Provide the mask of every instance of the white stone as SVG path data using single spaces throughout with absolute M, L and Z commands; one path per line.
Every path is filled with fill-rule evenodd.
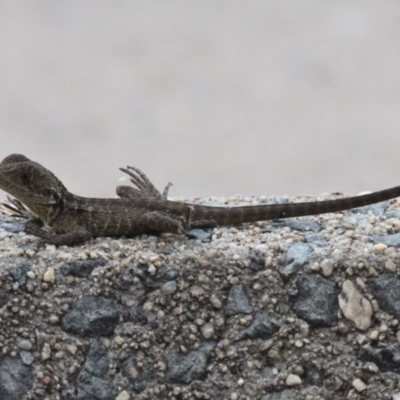
M 41 356 L 41 357 L 43 361 L 47 360 L 51 358 L 51 349 L 49 344 L 47 343 L 45 343 L 42 349 Z
M 370 327 L 371 323 L 371 318 L 373 314 L 373 309 L 371 303 L 361 295 L 357 288 L 355 284 L 349 280 L 346 280 L 343 284 L 341 293 L 339 296 L 339 305 L 345 317 L 350 320 L 353 321 L 356 327 L 361 330 L 366 330 Z
M 352 384 L 353 384 L 353 387 L 359 392 L 363 391 L 368 386 L 360 379 L 355 379 Z
M 55 273 L 54 268 L 50 267 L 45 271 L 45 272 L 43 276 L 43 281 L 47 282 L 54 283 L 55 279 Z
M 294 386 L 301 385 L 302 381 L 300 377 L 297 375 L 293 374 L 289 374 L 286 379 L 286 384 L 289 386 Z
M 217 309 L 221 309 L 222 307 L 222 303 L 220 299 L 215 295 L 213 294 L 210 299 L 211 304 Z
M 164 283 L 162 287 L 161 288 L 161 292 L 164 294 L 168 295 L 172 294 L 177 290 L 177 286 L 176 281 L 170 281 L 165 283 Z
M 202 335 L 203 333 L 204 338 L 209 339 L 213 337 L 214 335 L 214 328 L 213 324 L 209 323 L 205 323 L 207 324 L 202 325 L 201 329 Z
M 25 350 L 31 350 L 32 348 L 32 344 L 29 340 L 23 339 L 18 338 L 16 342 L 17 345 L 20 349 Z
M 125 390 L 121 392 L 120 392 L 116 398 L 115 400 L 130 400 L 130 398 L 131 398 L 129 393 Z
M 320 266 L 322 273 L 325 276 L 329 276 L 332 274 L 334 266 L 334 262 L 331 260 L 329 259 L 325 259 L 321 262 Z

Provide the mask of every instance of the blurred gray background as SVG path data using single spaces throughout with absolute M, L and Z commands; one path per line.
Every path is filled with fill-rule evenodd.
M 136 1 L 114 0 L 24 1 L 16 0 L 0 2 L 0 159 L 14 152 L 22 153 L 52 170 L 70 190 L 81 195 L 113 197 L 121 173 L 117 168 L 128 164 L 138 166 L 160 187 L 172 180 L 171 196 L 228 196 L 238 193 L 252 195 L 297 194 L 341 191 L 350 194 L 400 185 L 400 149 L 400 1 L 338 0 L 270 1 L 266 0 Z

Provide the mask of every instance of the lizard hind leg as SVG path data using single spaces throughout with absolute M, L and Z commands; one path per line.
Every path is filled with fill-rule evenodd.
M 117 195 L 122 198 L 134 198 L 153 197 L 161 199 L 167 199 L 169 189 L 172 185 L 172 183 L 168 183 L 164 189 L 162 194 L 158 191 L 152 183 L 142 171 L 135 167 L 129 166 L 126 168 L 120 168 L 121 172 L 122 171 L 131 177 L 131 182 L 137 187 L 123 186 L 117 186 Z
M 182 234 L 186 234 L 189 228 L 189 222 L 183 217 L 178 216 L 161 211 L 151 211 L 145 213 L 142 217 L 142 222 L 149 228 L 154 231 L 161 232 L 177 233 Z

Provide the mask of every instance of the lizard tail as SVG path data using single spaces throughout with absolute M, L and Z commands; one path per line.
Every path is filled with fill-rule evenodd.
M 193 205 L 191 220 L 193 226 L 200 225 L 226 225 L 232 225 L 250 222 L 287 218 L 328 213 L 351 209 L 386 201 L 400 196 L 400 186 L 362 195 L 325 201 L 311 202 L 276 204 L 253 206 L 225 207 L 217 207 Z

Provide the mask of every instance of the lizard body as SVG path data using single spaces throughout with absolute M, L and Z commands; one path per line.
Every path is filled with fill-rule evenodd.
M 29 210 L 24 209 L 21 203 L 28 207 L 38 217 L 29 219 L 26 224 L 25 231 L 40 237 L 51 243 L 58 245 L 72 245 L 82 243 L 91 237 L 104 236 L 134 236 L 139 234 L 161 232 L 184 233 L 194 227 L 208 226 L 235 225 L 243 223 L 327 213 L 355 208 L 395 198 L 400 196 L 400 186 L 364 195 L 325 201 L 230 207 L 208 206 L 171 201 L 167 199 L 169 183 L 162 195 L 138 168 L 120 169 L 131 176 L 131 180 L 137 188 L 123 186 L 117 187 L 117 194 L 122 198 L 106 199 L 80 197 L 69 192 L 62 183 L 53 173 L 37 163 L 20 154 L 11 154 L 0 163 L 0 188 L 16 198 L 12 203 L 17 207 L 12 209 L 26 218 Z M 52 227 L 53 231 L 43 230 L 43 222 Z

